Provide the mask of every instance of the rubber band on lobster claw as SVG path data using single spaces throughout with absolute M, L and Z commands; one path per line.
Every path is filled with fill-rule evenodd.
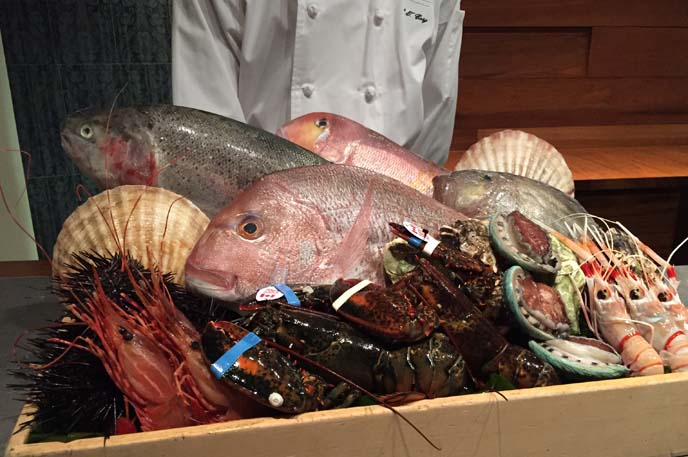
M 385 401 L 372 393 L 324 366 L 315 362 L 292 350 L 267 339 L 262 339 L 245 329 L 230 322 L 221 321 L 209 323 L 202 339 L 204 351 L 211 359 L 217 357 L 217 368 L 213 368 L 215 375 L 222 371 L 221 377 L 225 382 L 261 403 L 268 403 L 277 410 L 291 414 L 297 414 L 332 407 L 332 401 L 341 397 L 343 386 L 348 386 L 366 395 L 398 416 L 408 424 L 435 449 L 440 450 L 419 428 Z M 342 381 L 340 385 L 333 387 L 319 376 L 295 365 L 293 360 L 285 356 L 284 353 Z

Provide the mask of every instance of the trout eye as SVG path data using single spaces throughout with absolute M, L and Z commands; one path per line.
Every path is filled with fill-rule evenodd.
M 320 118 L 315 121 L 316 128 L 317 127 L 323 129 L 327 127 L 328 125 L 328 120 L 325 118 Z
M 93 135 L 94 132 L 92 127 L 88 124 L 84 124 L 81 128 L 80 131 L 80 135 L 85 139 L 90 139 Z
M 250 240 L 254 240 L 258 238 L 262 235 L 263 231 L 263 226 L 262 222 L 258 217 L 250 216 L 242 221 L 238 226 L 238 234 L 243 238 Z

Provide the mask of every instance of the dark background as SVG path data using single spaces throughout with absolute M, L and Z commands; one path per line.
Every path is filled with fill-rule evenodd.
M 75 190 L 78 184 L 86 182 L 60 146 L 59 128 L 68 114 L 88 107 L 110 107 L 119 90 L 124 89 L 117 101 L 118 105 L 161 103 L 171 103 L 170 64 L 170 4 L 166 0 L 0 0 L 0 30 L 2 34 L 20 147 L 32 155 L 28 192 L 35 234 L 38 241 L 50 252 L 63 222 L 79 203 Z

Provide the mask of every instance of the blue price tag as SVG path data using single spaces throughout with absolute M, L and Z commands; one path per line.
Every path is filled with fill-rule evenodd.
M 294 292 L 291 288 L 284 284 L 276 284 L 275 286 L 279 291 L 283 293 L 286 299 L 288 304 L 295 306 L 299 306 L 301 305 L 300 301 Z
M 210 368 L 214 375 L 219 379 L 225 374 L 227 370 L 233 366 L 241 355 L 248 350 L 260 342 L 261 338 L 251 332 L 246 335 L 227 351 L 216 361 L 212 364 Z

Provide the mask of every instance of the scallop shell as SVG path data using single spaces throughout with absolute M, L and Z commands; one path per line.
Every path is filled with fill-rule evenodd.
M 176 282 L 183 284 L 183 274 L 186 258 L 209 223 L 209 218 L 189 200 L 173 192 L 162 188 L 139 185 L 122 185 L 91 197 L 71 214 L 64 223 L 53 249 L 53 276 L 61 276 L 68 271 L 66 265 L 72 261 L 72 253 L 92 251 L 102 254 L 119 252 L 118 244 L 126 249 L 132 257 L 138 260 L 147 268 L 158 267 L 161 271 L 173 273 Z M 149 262 L 148 249 L 152 250 Z
M 502 130 L 486 137 L 471 146 L 457 163 L 455 170 L 477 169 L 512 173 L 543 182 L 560 190 L 570 196 L 574 197 L 574 184 L 572 174 L 563 157 L 550 143 L 532 134 L 518 130 Z

